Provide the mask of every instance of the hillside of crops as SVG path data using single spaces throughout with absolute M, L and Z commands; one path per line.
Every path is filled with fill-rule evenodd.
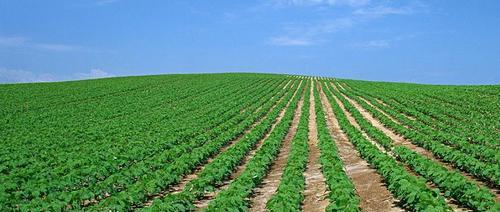
M 376 82 L 308 76 L 240 73 L 142 76 L 48 83 L 0 84 L 0 211 L 500 211 L 500 85 L 463 86 Z

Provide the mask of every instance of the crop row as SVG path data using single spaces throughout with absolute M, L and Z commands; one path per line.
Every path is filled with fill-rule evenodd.
M 309 118 L 310 96 L 311 94 L 310 89 L 305 89 L 304 93 L 302 110 L 297 129 L 297 131 L 292 141 L 287 163 L 285 167 L 278 187 L 276 192 L 269 200 L 266 204 L 266 208 L 271 211 L 296 211 L 300 210 L 301 204 L 304 198 L 303 192 L 305 185 L 305 178 L 303 174 L 305 170 L 308 159 L 309 151 L 308 143 L 309 125 Z
M 457 128 L 455 127 L 448 127 L 450 124 L 443 123 L 428 117 L 423 113 L 415 110 L 410 114 L 414 117 L 418 117 L 418 120 L 411 120 L 409 125 L 413 128 L 419 129 L 422 133 L 427 134 L 433 135 L 433 140 L 436 140 L 472 156 L 483 161 L 491 163 L 497 163 L 500 159 L 500 153 L 488 145 L 470 143 L 467 141 L 467 137 L 463 137 L 444 131 L 440 130 L 436 130 L 429 126 L 440 126 L 439 128 Z M 388 103 L 395 109 L 400 112 L 405 112 L 412 111 L 408 105 L 404 105 Z M 406 97 L 402 97 L 397 100 L 403 102 Z M 390 102 L 383 98 L 380 99 Z M 447 127 L 440 127 L 444 125 Z
M 53 128 L 49 125 L 41 124 L 35 124 L 35 127 L 39 125 L 42 129 L 30 129 L 38 135 L 34 136 L 29 133 L 18 130 L 22 137 L 13 136 L 7 141 L 10 146 L 16 154 L 10 154 L 9 159 L 2 163 L 0 170 L 3 172 L 8 171 L 6 174 L 13 174 L 17 171 L 32 171 L 32 173 L 23 173 L 27 176 L 40 176 L 41 179 L 54 178 L 59 174 L 53 169 L 54 164 L 60 164 L 64 166 L 73 165 L 72 161 L 69 161 L 65 158 L 74 159 L 80 159 L 77 155 L 89 155 L 101 149 L 109 149 L 112 143 L 105 140 L 101 142 L 102 144 L 90 149 L 90 143 L 97 143 L 96 141 L 107 139 L 108 135 L 118 138 L 126 134 L 128 138 L 134 135 L 120 129 L 126 127 L 130 129 L 141 127 L 144 120 L 150 123 L 155 123 L 156 119 L 147 119 L 142 116 L 133 116 L 129 118 L 136 120 L 132 126 L 125 126 L 122 124 L 124 120 L 114 120 L 108 123 L 96 123 L 96 125 L 90 128 L 82 127 L 73 127 L 69 126 L 62 128 Z M 31 137 L 32 142 L 28 147 L 22 143 L 10 142 L 10 140 L 28 140 L 23 137 Z M 167 113 L 163 112 L 162 117 L 169 115 L 178 116 L 183 114 L 176 111 L 173 113 Z M 56 152 L 62 145 L 68 152 Z M 54 133 L 69 134 L 62 137 L 55 137 Z M 185 101 L 190 102 L 199 103 L 195 99 L 189 98 Z M 22 170 L 16 169 L 17 165 L 28 169 Z M 136 132 L 148 132 L 139 128 Z M 45 133 L 36 133 L 39 131 L 45 131 Z M 1 151 L 6 151 L 11 148 L 6 148 Z M 73 114 L 73 112 L 68 112 L 68 114 Z M 22 146 L 21 150 L 17 146 Z M 71 150 L 76 148 L 76 152 Z M 82 166 L 88 164 L 78 164 Z M 58 142 L 64 139 L 64 142 Z M 71 154 L 77 154 L 76 157 Z M 62 172 L 60 174 L 64 174 L 67 172 Z M 180 100 L 175 98 L 172 100 Z M 52 174 L 49 178 L 48 174 Z M 86 118 L 93 119 L 86 116 Z M 64 113 L 64 111 L 58 111 Z
M 500 186 L 500 171 L 498 168 L 498 164 L 487 164 L 469 155 L 457 150 L 438 142 L 434 142 L 432 134 L 420 132 L 418 129 L 409 129 L 388 119 L 380 118 L 384 125 L 385 125 L 396 132 L 402 135 L 416 145 L 428 150 L 436 156 L 444 161 L 452 164 L 459 169 L 467 172 L 487 182 L 491 183 L 495 186 Z M 413 121 L 412 120 L 402 115 L 393 109 L 379 103 L 371 97 L 367 96 L 362 96 L 371 103 L 403 124 Z M 346 90 L 345 94 L 349 96 L 355 96 Z
M 362 130 L 366 132 L 368 136 L 380 143 L 388 151 L 392 151 L 400 161 L 409 165 L 413 170 L 427 179 L 427 181 L 435 183 L 437 186 L 445 191 L 445 196 L 450 196 L 457 200 L 459 203 L 472 209 L 481 211 L 494 209 L 492 208 L 495 207 L 494 195 L 490 193 L 487 189 L 478 187 L 477 185 L 467 179 L 459 173 L 453 171 L 449 171 L 435 162 L 403 146 L 397 146 L 393 152 L 392 140 L 380 130 L 375 127 L 365 119 L 359 111 L 338 92 L 334 90 L 334 95 L 338 98 L 360 126 Z M 369 108 L 366 103 L 361 103 L 363 107 L 369 109 L 370 113 L 380 115 L 382 114 L 373 112 L 373 108 Z M 357 102 L 361 102 L 359 98 L 358 99 L 354 98 Z
M 278 154 L 284 139 L 290 127 L 295 111 L 297 108 L 299 99 L 303 96 L 304 84 L 299 89 L 298 95 L 294 96 L 290 105 L 281 121 L 274 129 L 261 147 L 256 153 L 253 158 L 249 161 L 242 174 L 231 183 L 227 189 L 220 192 L 209 204 L 207 211 L 234 210 L 240 210 L 248 207 L 248 198 L 255 187 L 261 183 L 266 174 L 268 169 Z
M 347 135 L 349 139 L 354 145 L 358 151 L 365 160 L 376 168 L 378 173 L 383 177 L 388 185 L 388 189 L 402 202 L 404 206 L 412 210 L 419 211 L 447 211 L 452 210 L 447 206 L 443 197 L 441 197 L 437 191 L 427 188 L 425 181 L 410 174 L 405 170 L 404 166 L 396 162 L 396 160 L 388 155 L 382 152 L 365 138 L 360 130 L 359 130 L 350 123 L 343 111 L 337 103 L 327 85 L 322 85 L 327 97 L 338 120 L 341 128 Z
M 456 113 L 463 112 L 468 114 L 473 112 L 464 108 L 476 99 L 478 96 L 472 96 L 468 98 L 468 104 L 462 104 L 460 108 L 455 105 L 443 107 L 444 104 L 425 97 L 420 90 L 414 91 L 409 91 L 405 90 L 396 92 L 392 92 L 388 89 L 382 87 L 381 92 L 374 93 L 372 88 L 367 88 L 357 82 L 352 89 L 367 95 L 381 99 L 386 103 L 406 114 L 417 118 L 417 120 L 425 123 L 432 127 L 437 128 L 448 133 L 456 135 L 460 141 L 463 140 L 470 142 L 488 146 L 498 146 L 498 139 L 496 139 L 494 126 L 498 126 L 498 120 L 490 118 L 486 115 L 495 109 L 488 107 L 482 108 L 481 112 L 476 112 L 475 116 L 464 120 L 455 116 L 446 113 Z M 436 91 L 443 95 L 442 89 Z M 452 97 L 446 96 L 448 100 Z M 483 100 L 482 104 L 486 103 Z M 450 93 L 444 93 L 446 95 Z M 456 137 L 452 139 L 457 139 Z
M 83 197 L 91 195 L 96 195 L 100 192 L 94 193 L 96 192 L 85 192 L 93 188 L 89 188 L 82 191 L 70 192 L 64 191 L 60 194 L 51 192 L 48 197 L 44 197 L 44 202 L 37 201 L 33 202 L 28 202 L 30 207 L 34 206 L 37 204 L 44 203 L 41 205 L 45 205 L 45 203 L 49 203 L 54 204 L 55 200 L 53 199 L 59 199 L 62 203 L 67 202 L 69 197 L 69 201 L 73 201 L 77 200 L 82 198 L 78 196 L 83 196 Z M 205 127 L 215 124 L 219 123 L 225 119 L 214 119 L 216 118 L 220 118 L 222 114 L 227 114 L 221 117 L 229 118 L 230 113 L 225 112 L 228 110 L 223 108 L 231 108 L 231 106 L 227 107 L 221 107 L 221 105 L 217 105 L 217 107 L 221 108 L 220 112 L 213 114 L 215 115 L 210 119 L 203 119 L 211 122 L 206 123 L 206 125 L 199 125 Z M 106 177 L 107 180 L 102 182 L 108 182 L 108 185 L 113 186 L 113 190 L 120 189 L 120 186 L 116 186 L 116 182 L 129 182 L 125 180 L 128 178 L 120 178 L 124 176 L 122 174 L 111 177 Z M 128 171 L 128 173 L 136 173 L 138 169 L 142 172 L 150 172 L 151 170 L 147 164 L 139 163 L 134 167 L 138 167 L 133 171 L 129 171 L 129 169 L 122 170 L 121 168 L 117 169 L 122 171 L 117 173 L 123 173 L 123 171 Z M 89 185 L 92 184 L 92 187 L 97 188 L 102 187 L 103 183 L 99 183 L 101 180 L 97 182 L 89 183 Z M 154 157 L 158 159 L 156 160 L 152 160 L 148 161 L 149 163 L 157 161 L 157 163 L 161 164 L 163 160 L 158 160 L 162 157 Z M 185 128 L 191 131 L 197 128 Z M 35 192 L 38 190 L 34 189 L 26 189 Z M 240 102 L 236 102 L 234 105 L 240 104 Z M 55 181 L 59 183 L 63 183 L 63 181 Z M 111 193 L 111 191 L 107 190 L 106 193 Z M 238 99 L 238 96 L 231 97 Z M 232 113 L 235 114 L 235 112 L 240 112 L 237 110 Z M 108 171 L 105 169 L 101 169 L 99 170 Z M 41 183 L 42 187 L 46 184 Z M 183 139 L 183 137 L 179 137 L 177 138 Z M 245 106 L 245 103 L 240 105 Z M 102 172 L 97 172 L 98 174 L 101 173 L 102 175 Z M 132 153 L 130 150 L 127 152 Z M 80 170 L 74 170 L 77 171 L 82 171 Z M 215 120 L 220 120 L 215 122 Z M 219 114 L 221 112 L 224 113 Z M 144 139 L 148 139 L 147 137 Z M 158 155 L 161 156 L 162 154 Z M 201 121 L 203 120 L 198 120 Z M 200 122 L 203 123 L 205 122 Z M 81 185 L 84 186 L 86 185 Z
M 292 89 L 288 89 L 287 95 L 281 100 L 278 103 L 266 117 L 252 129 L 239 141 L 234 145 L 230 147 L 225 151 L 220 154 L 210 163 L 205 166 L 202 172 L 198 174 L 197 178 L 189 182 L 185 187 L 183 191 L 177 194 L 171 194 L 166 196 L 162 199 L 154 201 L 152 206 L 146 209 L 167 211 L 178 210 L 189 208 L 194 209 L 193 202 L 203 197 L 206 192 L 212 191 L 224 181 L 229 178 L 234 169 L 240 164 L 243 159 L 257 143 L 257 142 L 263 138 L 265 134 L 269 132 L 272 128 L 282 110 L 285 110 L 288 106 L 293 95 Z M 293 90 L 297 89 L 296 85 Z
M 250 99 L 251 104 L 242 104 L 247 108 L 245 112 L 229 119 L 219 116 L 214 117 L 215 120 L 226 120 L 224 123 L 200 135 L 181 143 L 170 150 L 163 153 L 154 158 L 155 163 L 153 165 L 154 169 L 142 170 L 140 168 L 145 166 L 150 167 L 152 165 L 142 164 L 135 166 L 142 172 L 127 172 L 125 176 L 122 176 L 118 179 L 129 179 L 122 184 L 122 188 L 116 191 L 117 193 L 91 208 L 102 210 L 107 208 L 118 210 L 130 207 L 134 205 L 139 205 L 149 197 L 154 195 L 176 183 L 186 174 L 192 171 L 199 164 L 206 160 L 207 157 L 214 154 L 228 142 L 237 136 L 260 116 L 266 112 L 266 108 L 259 109 L 257 108 L 278 92 L 281 92 L 280 87 L 273 87 L 269 90 L 265 91 L 266 95 L 258 94 L 252 98 L 248 97 L 227 102 L 233 104 L 240 104 Z M 239 113 L 239 109 L 235 106 L 234 113 Z M 116 186 L 116 184 L 107 184 L 109 185 Z M 225 108 L 231 108 L 230 105 Z
M 317 121 L 318 131 L 319 146 L 321 154 L 320 161 L 322 168 L 322 172 L 325 177 L 329 192 L 328 198 L 329 196 L 330 203 L 326 210 L 331 211 L 360 211 L 360 200 L 355 191 L 355 187 L 350 179 L 347 175 L 344 169 L 344 165 L 338 153 L 338 150 L 327 126 L 327 119 L 324 110 L 320 101 L 320 96 L 316 88 L 314 91 Z

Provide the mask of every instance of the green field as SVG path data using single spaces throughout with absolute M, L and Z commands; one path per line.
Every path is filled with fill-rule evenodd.
M 331 78 L 272 74 L 229 73 L 217 74 L 159 75 L 48 83 L 10 84 L 0 85 L 0 211 L 109 211 L 143 210 L 150 211 L 188 211 L 195 210 L 218 211 L 312 211 L 401 211 L 500 211 L 500 86 L 452 86 L 360 81 Z

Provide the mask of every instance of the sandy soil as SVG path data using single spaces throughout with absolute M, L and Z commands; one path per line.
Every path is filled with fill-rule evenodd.
M 397 206 L 398 202 L 387 189 L 382 177 L 378 174 L 374 168 L 370 167 L 368 163 L 361 158 L 352 143 L 350 143 L 346 135 L 340 128 L 339 124 L 327 99 L 323 91 L 320 88 L 321 101 L 327 115 L 329 129 L 339 150 L 339 154 L 344 164 L 346 173 L 352 181 L 355 187 L 357 193 L 360 198 L 361 202 L 360 206 L 363 211 L 402 211 L 404 210 Z
M 222 148 L 220 150 L 218 153 L 212 156 L 203 164 L 197 167 L 192 173 L 185 176 L 183 178 L 180 182 L 167 189 L 162 191 L 154 196 L 150 196 L 146 202 L 143 203 L 145 207 L 151 206 L 154 200 L 163 197 L 168 194 L 173 194 L 181 192 L 189 182 L 197 177 L 203 170 L 206 164 L 208 164 L 212 162 L 216 156 L 225 151 L 239 141 L 244 135 L 248 133 L 267 116 L 267 113 L 264 117 L 258 120 L 254 123 L 240 135 L 236 138 L 232 140 Z M 281 97 L 274 106 L 273 105 L 270 111 L 275 108 L 276 104 L 282 101 L 283 97 Z M 288 81 L 283 87 L 283 89 L 287 88 L 291 81 Z M 253 112 L 256 113 L 260 111 L 262 107 L 259 107 Z M 274 96 L 269 100 L 271 101 L 276 97 Z
M 253 190 L 253 195 L 250 199 L 250 211 L 265 211 L 266 203 L 272 196 L 276 191 L 279 185 L 283 172 L 288 160 L 288 156 L 290 152 L 291 146 L 292 141 L 297 131 L 298 126 L 302 110 L 303 102 L 303 96 L 299 101 L 293 117 L 292 123 L 288 132 L 284 139 L 282 146 L 278 155 L 271 167 L 268 173 L 260 185 Z
M 310 150 L 309 155 L 307 167 L 304 174 L 305 176 L 305 181 L 304 200 L 302 204 L 302 209 L 305 211 L 325 211 L 325 210 L 329 203 L 326 182 L 321 170 L 321 166 L 319 162 L 320 155 L 320 151 L 318 147 L 318 136 L 316 120 L 315 107 L 315 99 L 313 94 L 314 84 L 312 82 L 311 87 L 309 118 L 309 139 L 308 141 Z
M 265 140 L 269 137 L 271 132 L 276 126 L 276 125 L 280 123 L 284 115 L 286 110 L 291 103 L 291 99 L 298 93 L 298 89 L 296 89 L 292 97 L 284 108 L 280 113 L 275 122 L 271 127 L 271 129 L 264 136 L 264 137 L 259 140 L 254 148 L 250 152 L 250 153 L 245 156 L 241 163 L 236 169 L 230 177 L 222 183 L 222 185 L 216 188 L 215 191 L 208 193 L 201 199 L 195 202 L 194 206 L 200 210 L 207 207 L 210 201 L 221 191 L 227 188 L 234 179 L 241 175 L 245 168 L 247 163 L 252 159 L 256 152 L 263 144 Z M 302 82 L 298 85 L 300 86 Z
M 498 189 L 492 188 L 483 182 L 477 179 L 473 176 L 467 173 L 455 168 L 449 164 L 443 161 L 436 157 L 435 157 L 433 153 L 421 147 L 417 146 L 412 143 L 407 139 L 384 126 L 382 123 L 355 101 L 351 99 L 344 95 L 344 96 L 363 116 L 366 119 L 374 126 L 380 130 L 385 134 L 392 139 L 395 145 L 401 145 L 406 147 L 430 159 L 439 164 L 443 167 L 451 171 L 456 171 L 461 173 L 465 177 L 472 182 L 489 189 L 495 196 L 496 201 L 499 202 L 500 198 L 498 194 L 499 193 Z M 377 109 L 379 108 L 373 107 Z
M 416 146 L 401 136 L 395 133 L 387 128 L 360 105 L 355 101 L 342 94 L 342 96 L 348 100 L 363 116 L 367 120 L 375 127 L 382 131 L 385 134 L 392 139 L 395 145 L 402 145 L 439 163 L 444 167 L 450 170 L 454 169 L 446 164 L 445 164 L 433 157 L 432 153 L 431 153 L 424 149 L 420 147 Z M 471 211 L 466 208 L 460 206 L 455 200 L 449 198 L 445 198 L 448 204 L 455 211 Z M 412 174 L 416 176 L 420 176 L 409 168 L 411 167 L 405 165 L 406 169 Z M 432 189 L 437 188 L 437 186 L 430 181 L 427 186 Z

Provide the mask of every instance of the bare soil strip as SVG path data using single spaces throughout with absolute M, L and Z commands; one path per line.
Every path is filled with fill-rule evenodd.
M 309 150 L 309 155 L 307 167 L 305 173 L 305 185 L 303 206 L 302 207 L 303 211 L 324 211 L 330 202 L 327 198 L 328 194 L 326 183 L 323 175 L 321 170 L 321 166 L 319 162 L 320 154 L 321 154 L 318 147 L 318 136 L 316 120 L 315 105 L 315 99 L 313 93 L 315 83 L 311 83 L 310 107 L 309 112 L 309 138 L 308 142 L 310 151 Z
M 279 185 L 283 172 L 288 160 L 288 156 L 290 152 L 291 147 L 291 143 L 297 131 L 299 121 L 302 114 L 303 96 L 302 96 L 297 105 L 291 125 L 287 134 L 284 139 L 282 146 L 279 153 L 277 157 L 273 163 L 268 173 L 260 185 L 253 190 L 253 194 L 250 200 L 250 211 L 265 211 L 266 203 L 272 196 L 276 191 Z
M 472 182 L 476 184 L 484 187 L 490 190 L 491 193 L 495 195 L 496 202 L 499 202 L 500 200 L 499 190 L 494 188 L 489 187 L 488 185 L 469 174 L 460 170 L 455 168 L 449 164 L 435 157 L 433 153 L 421 147 L 415 145 L 408 140 L 402 136 L 389 129 L 382 124 L 379 120 L 372 116 L 372 114 L 367 111 L 360 105 L 355 101 L 342 94 L 362 115 L 366 119 L 374 126 L 380 130 L 385 134 L 392 139 L 395 145 L 401 145 L 406 147 L 420 154 L 437 163 L 443 167 L 451 171 L 456 171 L 460 173 L 465 177 Z
M 364 98 L 365 97 L 359 96 L 358 96 L 359 98 L 372 107 L 376 110 L 381 113 L 387 117 L 392 121 L 400 125 L 402 125 L 406 128 L 408 128 L 408 126 L 402 124 L 402 123 L 391 116 L 389 115 L 384 111 L 374 105 L 369 101 Z
M 211 200 L 221 191 L 227 188 L 233 180 L 240 176 L 244 170 L 247 164 L 253 157 L 258 149 L 260 149 L 264 142 L 270 135 L 270 134 L 274 129 L 281 121 L 292 100 L 296 96 L 298 89 L 302 83 L 302 80 L 299 85 L 295 91 L 293 95 L 289 100 L 287 104 L 276 119 L 275 123 L 272 124 L 270 131 L 265 134 L 263 138 L 258 141 L 254 149 L 251 150 L 249 154 L 247 154 L 240 164 L 229 178 L 228 180 L 224 181 L 220 187 L 216 188 L 216 190 L 212 192 L 207 193 L 203 198 L 195 202 L 194 204 L 198 210 L 199 209 L 206 208 Z
M 352 143 L 350 143 L 346 134 L 342 131 L 324 92 L 320 87 L 320 93 L 322 105 L 327 115 L 327 124 L 331 134 L 334 139 L 339 152 L 340 157 L 344 164 L 346 173 L 352 181 L 355 187 L 357 195 L 359 196 L 361 201 L 360 206 L 363 211 L 404 211 L 397 204 L 398 202 L 388 190 L 384 182 L 382 177 L 378 174 L 374 168 L 370 167 L 366 161 L 362 159 Z
M 369 136 L 367 134 L 361 127 L 357 122 L 353 116 L 349 113 L 341 101 L 335 96 L 333 96 L 336 102 L 340 107 L 346 116 L 348 120 L 355 128 L 359 129 L 364 137 L 371 143 L 375 146 L 382 152 L 389 154 L 392 156 L 391 153 L 387 152 L 381 145 L 376 142 Z M 335 84 L 332 83 L 330 84 L 334 86 L 333 89 L 334 89 L 340 93 L 340 92 L 336 86 L 335 88 Z M 327 87 L 327 90 L 331 89 Z
M 350 99 L 346 96 L 342 94 L 341 95 L 345 98 L 362 114 L 365 119 L 369 120 L 372 124 L 374 126 L 378 128 L 384 132 L 387 135 L 384 130 L 380 129 L 379 127 L 381 123 L 376 124 L 372 122 L 364 115 L 369 114 L 369 113 L 362 108 L 358 108 L 358 106 L 360 107 L 357 103 Z M 441 194 L 445 199 L 448 205 L 455 211 L 469 211 L 468 209 L 460 206 L 455 200 L 450 198 L 444 197 L 444 193 L 441 192 Z M 362 131 L 363 131 L 363 129 L 359 127 L 358 123 L 357 122 L 352 116 L 344 107 L 340 101 L 335 97 L 334 97 L 339 105 L 340 105 L 343 111 L 346 115 L 347 117 L 351 117 L 353 118 L 348 120 L 358 129 Z M 411 169 L 407 164 L 402 164 L 409 173 L 415 176 L 419 176 L 419 174 L 418 174 Z M 377 148 L 382 151 L 388 153 L 391 157 L 395 158 L 392 152 L 388 152 L 383 148 L 382 147 L 377 145 Z M 438 188 L 435 184 L 431 182 L 427 182 L 427 187 L 431 188 L 432 189 Z M 370 138 L 367 134 L 363 132 L 363 136 L 368 140 L 373 143 L 377 143 L 375 141 Z M 393 140 L 395 145 L 397 145 L 390 135 L 388 135 Z M 334 89 L 338 90 L 335 86 Z M 331 84 L 334 86 L 336 85 Z
M 189 182 L 197 177 L 204 169 L 206 164 L 208 164 L 212 162 L 216 156 L 225 151 L 239 141 L 247 134 L 268 115 L 266 114 L 255 122 L 236 138 L 232 140 L 227 144 L 216 154 L 212 156 L 203 164 L 197 167 L 193 172 L 189 174 L 184 176 L 182 180 L 177 184 L 154 195 L 148 198 L 147 202 L 144 202 L 144 206 L 147 207 L 151 206 L 154 200 L 163 197 L 168 194 L 173 194 L 181 192 Z M 278 100 L 276 104 L 273 105 L 269 111 L 271 111 L 275 108 L 277 104 L 283 100 L 284 96 Z M 259 112 L 263 107 L 258 107 L 254 113 Z M 291 81 L 288 81 L 284 86 L 285 89 Z M 269 100 L 271 101 L 276 97 L 274 96 Z
M 343 90 L 345 90 L 344 86 L 340 84 L 342 83 L 338 82 L 336 84 Z

